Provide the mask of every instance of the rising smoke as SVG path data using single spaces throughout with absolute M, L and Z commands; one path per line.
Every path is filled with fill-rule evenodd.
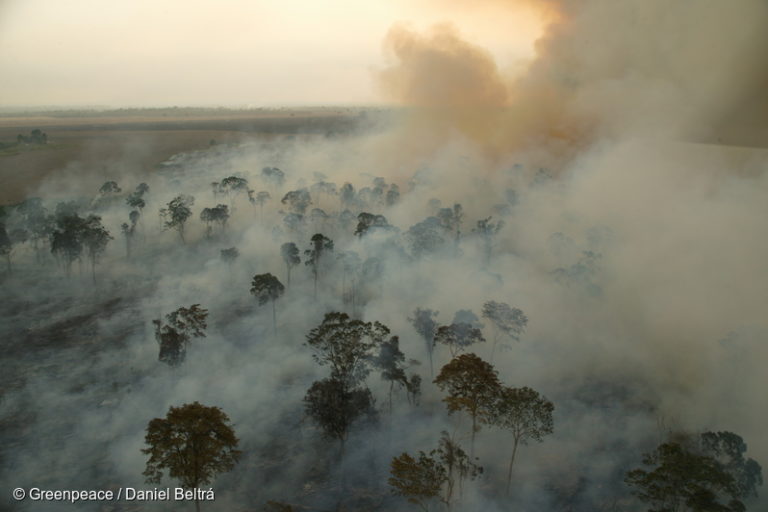
M 443 429 L 467 443 L 467 420 L 446 414 L 440 391 L 432 384 L 423 343 L 407 319 L 417 307 L 437 309 L 441 325 L 465 308 L 478 313 L 487 300 L 505 301 L 523 310 L 531 321 L 520 342 L 496 354 L 493 362 L 505 384 L 538 389 L 555 403 L 555 435 L 522 449 L 515 469 L 513 498 L 498 493 L 509 454 L 507 434 L 485 427 L 478 435 L 477 455 L 486 472 L 481 480 L 467 485 L 457 510 L 642 510 L 621 480 L 670 430 L 730 430 L 745 437 L 751 458 L 768 462 L 765 397 L 766 324 L 768 243 L 764 236 L 768 214 L 768 151 L 717 146 L 716 142 L 753 143 L 768 133 L 765 117 L 739 112 L 764 112 L 768 36 L 763 29 L 768 7 L 764 2 L 542 1 L 546 28 L 524 73 L 508 74 L 482 46 L 463 40 L 460 28 L 441 24 L 423 33 L 402 25 L 392 28 L 383 44 L 389 61 L 377 78 L 385 94 L 408 107 L 397 120 L 370 124 L 346 135 L 285 137 L 180 155 L 149 177 L 132 174 L 127 162 L 86 180 L 69 171 L 42 184 L 38 193 L 51 213 L 59 200 L 78 200 L 82 212 L 96 211 L 114 236 L 93 288 L 87 275 L 66 278 L 49 255 L 38 263 L 30 242 L 14 249 L 15 272 L 3 281 L 2 338 L 9 341 L 2 397 L 3 447 L 2 480 L 23 487 L 143 487 L 143 429 L 170 406 L 194 401 L 221 406 L 233 420 L 245 457 L 233 472 L 216 479 L 217 502 L 203 504 L 208 510 L 251 510 L 272 498 L 319 511 L 337 505 L 335 449 L 304 416 L 302 398 L 312 382 L 325 376 L 302 342 L 328 311 L 340 310 L 388 325 L 424 382 L 421 406 L 411 408 L 400 393 L 391 416 L 384 408 L 387 386 L 375 373 L 367 380 L 382 410 L 379 425 L 357 428 L 348 442 L 348 510 L 404 510 L 407 504 L 390 496 L 386 483 L 391 456 L 433 448 Z M 359 301 L 350 311 L 350 276 L 340 261 L 326 269 L 315 300 L 311 273 L 303 264 L 294 270 L 290 288 L 278 303 L 278 333 L 273 335 L 270 308 L 260 308 L 248 292 L 252 275 L 270 272 L 286 282 L 280 244 L 294 241 L 303 253 L 316 231 L 334 239 L 334 256 L 354 250 L 362 261 L 376 259 L 384 271 L 357 274 Z M 150 321 L 178 307 L 196 302 L 211 310 L 208 338 L 194 341 L 184 364 L 174 371 L 159 363 Z M 449 237 L 418 259 L 408 229 L 434 214 L 441 207 L 461 204 L 465 215 L 458 246 Z M 123 198 L 94 206 L 99 184 L 111 178 L 127 192 L 142 180 L 151 187 L 130 259 L 118 228 L 129 214 Z M 396 229 L 358 237 L 341 222 L 342 199 L 311 186 L 319 181 L 353 184 L 359 195 L 351 213 L 381 213 Z M 156 212 L 180 192 L 196 197 L 184 245 L 175 232 L 162 230 Z M 232 174 L 247 179 L 251 188 L 271 192 L 263 214 L 242 195 L 215 196 L 210 184 Z M 284 193 L 308 186 L 313 201 L 302 224 L 285 224 Z M 199 211 L 224 202 L 233 214 L 226 228 L 207 238 Z M 488 259 L 482 237 L 472 233 L 478 219 L 504 220 Z M 377 198 L 375 177 L 399 187 L 399 201 Z M 264 179 L 262 167 L 283 168 L 287 180 L 282 186 Z M 237 246 L 241 255 L 231 266 L 220 260 L 221 248 Z M 434 367 L 447 363 L 451 356 L 438 346 Z M 491 345 L 470 348 L 488 360 Z M 765 507 L 764 491 L 749 509 Z M 321 208 L 330 218 L 309 215 L 311 208 Z M 163 503 L 139 508 L 166 510 Z M 23 221 L 12 211 L 8 223 Z

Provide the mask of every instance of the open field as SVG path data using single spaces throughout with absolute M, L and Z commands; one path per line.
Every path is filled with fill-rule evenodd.
M 12 204 L 20 201 L 33 192 L 41 181 L 57 171 L 73 167 L 85 174 L 99 173 L 113 165 L 130 165 L 132 172 L 147 173 L 174 154 L 205 148 L 213 141 L 219 144 L 301 133 L 331 133 L 347 129 L 359 113 L 350 109 L 239 111 L 162 109 L 157 111 L 151 110 L 73 113 L 68 111 L 54 113 L 0 116 L 0 142 L 7 146 L 0 150 L 0 204 Z M 28 135 L 32 129 L 39 129 L 48 134 L 48 145 L 13 145 L 18 134 Z

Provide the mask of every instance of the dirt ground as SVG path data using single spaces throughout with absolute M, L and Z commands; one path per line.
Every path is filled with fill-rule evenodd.
M 40 182 L 53 173 L 74 166 L 94 172 L 122 162 L 130 162 L 133 171 L 152 172 L 157 165 L 177 153 L 205 148 L 212 142 L 227 143 L 299 133 L 331 133 L 343 130 L 354 120 L 356 114 L 349 111 L 331 109 L 319 111 L 268 111 L 260 113 L 248 112 L 219 112 L 207 115 L 193 114 L 131 115 L 56 115 L 0 116 L 0 143 L 12 145 L 0 149 L 0 205 L 17 203 L 33 193 Z M 49 143 L 45 145 L 13 145 L 18 134 L 28 135 L 36 127 L 47 134 Z

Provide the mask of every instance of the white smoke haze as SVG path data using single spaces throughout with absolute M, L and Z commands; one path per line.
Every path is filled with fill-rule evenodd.
M 52 214 L 60 201 L 78 200 L 80 214 L 97 213 L 113 237 L 91 283 L 89 263 L 75 264 L 69 278 L 48 253 L 39 262 L 31 241 L 14 247 L 12 273 L 3 276 L 0 333 L 4 348 L 0 409 L 2 443 L 0 479 L 12 488 L 144 488 L 146 423 L 175 406 L 195 401 L 220 407 L 230 416 L 244 455 L 234 470 L 215 478 L 216 502 L 202 504 L 204 510 L 260 510 L 269 499 L 292 504 L 296 510 L 406 510 L 414 505 L 391 495 L 387 480 L 392 456 L 434 449 L 444 429 L 469 450 L 469 418 L 447 413 L 431 373 L 424 342 L 408 321 L 416 307 L 439 310 L 438 324 L 449 324 L 459 309 L 480 315 L 483 304 L 494 299 L 524 310 L 530 322 L 520 341 L 495 350 L 492 362 L 505 386 L 532 387 L 555 403 L 554 434 L 518 450 L 510 498 L 503 492 L 512 444 L 508 433 L 485 425 L 477 435 L 475 454 L 485 471 L 480 479 L 466 483 L 453 511 L 644 510 L 622 479 L 671 432 L 733 431 L 745 439 L 750 457 L 768 464 L 766 389 L 768 262 L 768 150 L 723 146 L 718 143 L 759 144 L 768 133 L 759 86 L 766 80 L 766 3 L 544 1 L 551 22 L 536 46 L 538 53 L 522 76 L 510 77 L 484 48 L 462 39 L 461 30 L 442 25 L 423 33 L 400 25 L 390 32 L 384 44 L 389 60 L 378 78 L 380 86 L 409 109 L 360 123 L 351 132 L 251 138 L 177 156 L 151 174 L 136 168 L 134 145 L 96 169 L 72 163 L 42 183 L 35 194 Z M 388 408 L 388 385 L 375 371 L 366 379 L 380 410 L 377 424 L 356 424 L 345 447 L 344 469 L 338 468 L 337 449 L 305 415 L 302 399 L 312 383 L 327 376 L 327 369 L 314 363 L 304 338 L 331 310 L 387 325 L 423 382 L 419 406 L 409 405 L 404 390 L 395 391 L 392 413 Z M 209 310 L 207 337 L 193 340 L 182 365 L 173 369 L 159 361 L 151 320 L 193 303 Z M 449 232 L 441 249 L 417 258 L 407 231 L 436 212 L 434 198 L 446 209 L 460 203 L 464 213 L 458 245 Z M 249 292 L 252 276 L 269 272 L 287 283 L 280 245 L 295 241 L 302 254 L 285 294 L 277 301 L 277 333 L 273 332 L 271 306 L 260 306 Z M 393 205 L 376 198 L 350 206 L 312 187 L 319 181 L 373 188 L 376 177 L 398 186 L 400 197 Z M 355 307 L 345 298 L 352 284 L 338 256 L 348 251 L 381 261 L 381 277 L 357 277 Z M 196 198 L 183 236 L 163 228 L 157 212 L 179 193 Z M 130 212 L 124 197 L 143 181 L 150 187 L 128 258 L 120 227 Z M 317 298 L 303 252 L 318 231 L 334 240 L 334 251 L 319 274 Z M 246 194 L 214 195 L 211 184 L 231 175 L 247 179 L 250 189 L 271 193 L 265 208 L 250 204 Z M 302 225 L 294 230 L 282 220 L 290 208 L 280 202 L 286 191 L 309 188 L 312 200 Z M 361 211 L 384 215 L 395 230 L 353 235 Z M 26 502 L 7 504 L 13 510 L 108 510 L 101 505 Z M 471 230 L 484 218 L 504 221 L 487 262 L 484 241 Z M 208 237 L 200 211 L 227 203 L 232 217 Z M 138 503 L 110 510 L 186 510 L 191 503 Z M 100 185 L 112 179 L 124 190 L 112 203 L 95 204 Z M 493 335 L 489 321 L 482 319 L 487 342 L 467 349 L 490 361 Z M 278 186 L 261 176 L 264 166 L 283 169 L 286 182 Z M 435 373 L 452 358 L 444 346 L 434 350 Z M 220 259 L 220 250 L 236 246 L 241 255 L 230 265 Z M 768 505 L 763 488 L 747 509 L 760 510 Z M 22 218 L 11 208 L 6 225 L 22 225 Z M 348 207 L 356 218 L 346 227 L 339 216 Z M 321 207 L 329 219 L 310 219 L 311 209 Z

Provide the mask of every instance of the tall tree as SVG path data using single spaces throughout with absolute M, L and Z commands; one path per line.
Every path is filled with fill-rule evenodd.
M 70 275 L 72 263 L 81 258 L 84 246 L 82 236 L 85 220 L 75 213 L 57 216 L 56 227 L 51 233 L 51 251 L 64 265 L 67 276 Z
M 181 307 L 166 316 L 166 324 L 159 319 L 152 320 L 155 330 L 155 337 L 159 345 L 159 360 L 173 367 L 180 365 L 185 359 L 187 347 L 193 338 L 200 338 L 205 337 L 206 321 L 208 314 L 208 310 L 201 308 L 199 304 L 194 304 L 187 308 Z
M 554 406 L 551 402 L 534 390 L 528 387 L 516 388 L 502 386 L 497 389 L 495 398 L 492 404 L 489 423 L 494 426 L 508 430 L 512 434 L 513 446 L 508 471 L 506 493 L 510 490 L 513 465 L 519 444 L 526 444 L 531 440 L 541 442 L 545 436 L 553 432 L 553 415 Z
M 273 329 L 276 335 L 276 308 L 275 304 L 277 299 L 284 293 L 285 288 L 278 278 L 269 273 L 256 275 L 253 277 L 250 293 L 256 297 L 260 305 L 264 305 L 268 302 L 272 302 L 273 322 Z
M 453 440 L 446 431 L 443 431 L 437 449 L 432 451 L 431 455 L 436 456 L 446 470 L 446 493 L 444 501 L 449 507 L 452 502 L 455 489 L 457 482 L 461 493 L 462 483 L 468 477 L 474 480 L 483 472 L 483 468 L 474 463 L 458 443 Z
M 306 338 L 306 345 L 314 350 L 313 358 L 320 366 L 329 366 L 331 370 L 331 377 L 337 380 L 350 389 L 362 383 L 370 372 L 372 361 L 376 351 L 387 338 L 390 332 L 386 326 L 378 322 L 363 322 L 362 320 L 352 319 L 346 313 L 336 312 L 331 312 L 326 314 L 322 323 L 310 331 Z
M 101 217 L 94 215 L 90 215 L 85 220 L 82 226 L 81 239 L 91 263 L 93 284 L 96 284 L 96 277 L 95 268 L 98 261 L 105 251 L 108 243 L 113 238 L 102 224 Z
M 300 215 L 304 215 L 309 205 L 312 203 L 310 194 L 308 190 L 304 188 L 287 192 L 281 200 L 281 203 L 287 206 L 292 212 Z
M 345 441 L 347 440 L 350 429 L 355 422 L 364 418 L 374 420 L 376 416 L 372 394 L 368 389 L 351 386 L 334 376 L 313 383 L 304 398 L 305 412 L 322 430 L 325 436 L 340 441 L 340 457 L 343 458 Z
M 311 248 L 305 251 L 306 258 L 305 263 L 306 265 L 311 267 L 314 280 L 314 295 L 317 296 L 317 286 L 318 278 L 322 261 L 324 261 L 323 257 L 325 253 L 333 250 L 334 246 L 333 241 L 320 233 L 317 233 L 311 237 Z
M 392 489 L 393 494 L 404 497 L 411 503 L 418 505 L 424 512 L 428 512 L 430 502 L 439 497 L 444 484 L 448 478 L 445 467 L 434 457 L 421 451 L 415 459 L 406 452 L 392 459 L 390 472 L 392 476 L 387 480 Z
M 206 236 L 210 237 L 212 232 L 212 224 L 214 223 L 219 224 L 222 230 L 226 229 L 226 224 L 230 216 L 228 206 L 223 204 L 219 204 L 215 207 L 211 208 L 205 208 L 200 212 L 200 220 L 206 223 Z
M 160 210 L 160 216 L 165 220 L 164 227 L 167 229 L 173 229 L 177 230 L 181 238 L 182 242 L 185 242 L 184 233 L 185 222 L 190 218 L 192 214 L 191 207 L 194 203 L 194 197 L 187 195 L 179 195 L 170 201 L 167 205 L 167 207 Z
M 0 223 L 0 255 L 6 256 L 7 264 L 7 270 L 10 275 L 11 272 L 11 257 L 12 245 L 11 240 L 8 234 L 4 223 Z
M 495 238 L 498 233 L 504 226 L 504 222 L 500 220 L 496 222 L 492 222 L 492 217 L 488 217 L 477 221 L 476 226 L 472 231 L 482 238 L 485 252 L 485 263 L 486 265 L 490 264 L 491 256 Z
M 762 477 L 759 465 L 752 460 L 750 482 L 746 488 L 739 472 L 732 472 L 732 468 L 718 457 L 724 454 L 708 443 L 709 439 L 703 439 L 701 443 L 671 441 L 660 444 L 653 452 L 644 454 L 642 462 L 648 469 L 640 468 L 629 471 L 624 481 L 633 489 L 632 493 L 642 501 L 651 506 L 650 512 L 744 512 L 746 508 L 742 500 L 754 494 L 756 485 L 762 484 Z
M 371 232 L 385 230 L 392 230 L 394 229 L 383 215 L 373 214 L 366 212 L 358 214 L 358 223 L 354 234 L 359 237 L 362 237 Z
M 485 341 L 480 328 L 474 327 L 468 323 L 461 322 L 439 327 L 437 328 L 434 339 L 435 344 L 439 343 L 447 346 L 452 357 L 456 357 L 460 353 L 470 346 L 476 343 Z
M 252 199 L 253 204 L 258 204 L 260 209 L 260 218 L 263 222 L 263 209 L 265 204 L 271 199 L 271 194 L 267 191 L 259 191 L 255 196 L 249 195 L 249 199 Z
M 528 321 L 528 319 L 521 309 L 516 308 L 512 308 L 506 303 L 493 301 L 489 301 L 484 304 L 482 312 L 482 316 L 490 320 L 494 328 L 494 339 L 491 356 L 491 361 L 493 361 L 493 356 L 501 334 L 515 341 L 519 341 L 521 335 L 524 331 Z
M 445 391 L 449 394 L 443 399 L 449 412 L 463 411 L 469 414 L 472 422 L 471 429 L 471 456 L 474 456 L 474 446 L 475 434 L 480 428 L 479 423 L 488 423 L 500 384 L 496 371 L 493 366 L 472 353 L 457 356 L 444 366 L 434 381 L 441 391 Z
M 390 383 L 388 397 L 389 412 L 392 413 L 392 395 L 395 384 L 407 389 L 409 382 L 404 369 L 405 356 L 399 348 L 399 339 L 396 335 L 387 340 L 382 343 L 379 348 L 379 353 L 375 360 L 375 364 L 381 371 L 382 378 Z
M 283 260 L 286 265 L 287 273 L 287 285 L 290 286 L 291 269 L 300 264 L 299 250 L 295 243 L 291 242 L 288 242 L 281 245 L 281 255 Z
M 435 343 L 435 336 L 438 326 L 434 319 L 440 312 L 427 309 L 416 308 L 413 313 L 413 317 L 407 319 L 413 326 L 417 333 L 421 336 L 425 343 L 430 363 L 430 375 L 434 377 L 433 362 L 433 355 Z
M 207 407 L 196 401 L 191 404 L 170 408 L 165 418 L 156 418 L 150 421 L 147 427 L 145 441 L 147 447 L 141 452 L 149 456 L 144 473 L 147 483 L 160 483 L 166 471 L 186 489 L 197 489 L 204 485 L 210 484 L 217 474 L 232 470 L 242 454 L 237 448 L 239 441 L 227 415 L 219 407 Z M 199 496 L 195 493 L 195 508 L 199 512 L 200 508 Z

